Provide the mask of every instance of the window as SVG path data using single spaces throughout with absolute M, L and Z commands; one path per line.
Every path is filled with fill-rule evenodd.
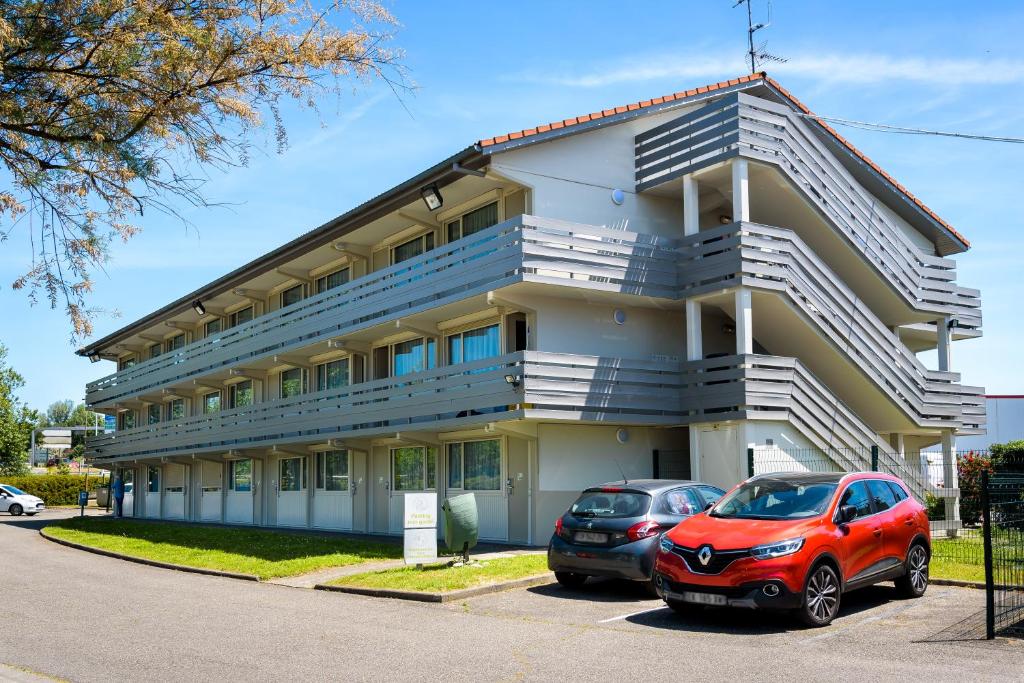
M 448 243 L 468 236 L 492 226 L 498 224 L 498 205 L 496 201 L 474 210 L 446 224 Z
M 823 514 L 831 501 L 837 487 L 837 483 L 806 483 L 792 482 L 776 479 L 761 479 L 757 478 L 743 483 L 722 498 L 708 514 L 713 517 L 745 519 L 804 519 Z
M 253 384 L 252 380 L 247 380 L 233 385 L 229 388 L 230 408 L 237 408 L 249 406 L 253 404 L 254 400 Z
M 252 488 L 252 460 L 237 460 L 229 462 L 229 489 L 236 492 L 251 492 Z
M 400 376 L 405 374 L 423 371 L 426 367 L 425 351 L 423 337 L 395 344 L 393 348 L 393 376 Z
M 118 417 L 119 423 L 119 429 L 125 430 L 126 429 L 134 429 L 137 425 L 137 418 L 135 410 L 128 410 L 123 412 L 119 413 Z
M 203 410 L 204 414 L 208 414 L 218 412 L 221 408 L 221 395 L 219 391 L 211 393 L 203 395 Z
M 186 416 L 185 403 L 184 399 L 174 399 L 167 404 L 168 406 L 167 412 L 169 420 L 175 420 L 182 419 Z
M 427 232 L 408 241 L 400 244 L 392 248 L 392 265 L 396 264 L 417 256 L 434 248 L 434 236 L 433 232 Z
M 316 390 L 321 391 L 340 388 L 349 385 L 349 358 L 342 359 L 321 364 L 316 366 Z
M 184 347 L 186 339 L 185 333 L 181 333 L 165 341 L 165 349 L 167 353 L 170 353 L 178 350 Z
M 612 518 L 635 517 L 646 515 L 651 505 L 651 498 L 647 493 L 630 492 L 626 491 L 612 492 L 596 490 L 583 492 L 570 509 L 572 514 L 587 517 Z
M 161 420 L 161 404 L 152 404 L 147 407 L 147 423 L 151 425 L 159 423 Z
M 301 301 L 303 297 L 303 285 L 299 284 L 283 291 L 280 294 L 280 307 L 282 308 Z
M 162 345 L 158 343 L 154 344 L 148 348 L 148 353 L 149 359 L 153 359 L 161 355 L 162 349 Z
M 880 512 L 888 509 L 894 506 L 897 501 L 895 496 L 886 482 L 881 480 L 869 480 L 867 483 L 876 511 Z
M 693 515 L 702 511 L 703 507 L 695 492 L 691 489 L 683 488 L 679 488 L 668 491 L 662 496 L 662 506 L 664 513 L 672 515 Z
M 698 486 L 697 488 L 702 496 L 706 504 L 711 504 L 715 503 L 724 495 L 724 491 L 715 487 L 707 486 Z
M 254 316 L 254 309 L 252 305 L 230 314 L 230 326 L 233 327 L 246 323 L 252 320 Z
M 499 439 L 453 443 L 448 444 L 448 484 L 449 488 L 471 491 L 499 491 L 501 487 L 501 445 Z
M 299 395 L 303 392 L 303 370 L 300 368 L 293 368 L 280 373 L 280 398 L 288 398 Z
M 868 491 L 863 481 L 857 481 L 850 485 L 844 494 L 840 502 L 840 507 L 847 506 L 852 506 L 856 508 L 855 519 L 871 515 L 872 513 Z
M 447 341 L 448 363 L 453 365 L 497 356 L 501 354 L 500 343 L 500 326 L 496 323 L 487 326 L 449 335 Z
M 390 354 L 390 350 L 388 346 L 384 346 L 373 349 L 373 379 L 383 379 L 390 376 L 390 367 L 389 362 Z
M 342 269 L 320 277 L 315 280 L 315 290 L 317 294 L 336 288 L 349 282 L 350 278 L 350 269 L 346 267 Z
M 347 450 L 335 450 L 317 453 L 316 488 L 327 491 L 349 491 L 349 455 Z
M 159 483 L 160 477 L 160 473 L 159 468 L 152 466 L 148 467 L 147 486 L 147 491 L 150 493 L 159 493 L 160 489 Z
M 137 358 L 134 354 L 129 356 L 119 359 L 119 370 L 124 370 L 132 367 L 137 364 Z
M 307 462 L 306 458 L 288 458 L 280 461 L 279 465 L 280 469 L 280 491 L 299 491 L 307 489 Z
M 392 467 L 392 479 L 394 490 L 399 491 L 409 491 L 432 490 L 436 489 L 436 464 L 437 454 L 435 448 L 415 447 L 391 449 Z
M 909 495 L 903 487 L 895 482 L 890 481 L 888 484 L 894 495 L 897 502 L 901 502 L 901 501 L 906 499 Z
M 206 323 L 204 329 L 204 336 L 208 338 L 222 332 L 222 320 L 218 318 Z

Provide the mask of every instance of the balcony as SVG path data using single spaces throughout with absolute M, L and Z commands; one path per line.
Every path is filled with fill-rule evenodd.
M 886 283 L 914 310 L 956 318 L 963 328 L 981 328 L 980 292 L 956 285 L 955 261 L 923 253 L 888 216 L 877 210 L 877 202 L 826 149 L 799 114 L 785 106 L 742 93 L 733 93 L 636 137 L 636 191 L 646 190 L 739 156 L 777 167 L 796 190 L 820 212 Z
M 342 286 L 308 298 L 208 338 L 192 342 L 176 352 L 145 361 L 86 385 L 86 402 L 93 408 L 111 407 L 120 401 L 203 376 L 245 366 L 246 362 L 320 343 L 524 281 L 576 287 L 671 300 L 677 296 L 676 241 L 651 235 L 526 216 L 521 216 L 395 265 L 371 273 Z

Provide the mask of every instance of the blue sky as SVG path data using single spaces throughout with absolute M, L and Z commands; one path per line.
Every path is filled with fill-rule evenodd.
M 291 147 L 278 156 L 269 136 L 247 168 L 212 174 L 204 192 L 224 207 L 184 211 L 194 227 L 160 216 L 146 216 L 140 236 L 116 247 L 106 275 L 98 275 L 92 304 L 121 314 L 96 321 L 99 337 L 335 216 L 481 138 L 745 74 L 745 12 L 729 0 L 647 3 L 602 2 L 428 3 L 397 0 L 388 4 L 402 24 L 394 43 L 405 50 L 409 76 L 418 88 L 401 103 L 383 86 L 360 87 L 322 103 L 322 121 L 308 112 L 287 110 Z M 1014 2 L 842 3 L 776 1 L 770 28 L 760 34 L 770 51 L 790 59 L 768 71 L 819 114 L 905 126 L 1012 136 L 1024 136 L 1024 61 L 1017 53 L 1024 6 Z M 1024 393 L 1024 369 L 1009 360 L 1024 336 L 1020 303 L 1024 298 L 1019 254 L 1024 253 L 1021 212 L 1015 208 L 1024 191 L 1024 146 L 886 134 L 840 127 L 842 133 L 972 241 L 973 249 L 958 259 L 960 283 L 983 289 L 985 337 L 954 344 L 954 369 L 964 372 L 964 383 L 984 385 L 989 393 Z M 9 286 L 30 258 L 26 238 L 17 235 L 0 247 L 0 341 L 10 348 L 10 362 L 28 380 L 21 397 L 37 409 L 61 398 L 82 399 L 85 382 L 112 371 L 112 364 L 94 365 L 72 354 L 64 315 L 43 305 L 33 307 Z M 755 1 L 755 13 L 763 15 L 763 2 Z

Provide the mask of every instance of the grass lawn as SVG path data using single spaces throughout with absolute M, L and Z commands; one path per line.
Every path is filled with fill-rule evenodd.
M 400 558 L 403 552 L 400 545 L 337 537 L 257 529 L 208 527 L 129 520 L 98 519 L 86 517 L 62 520 L 46 527 L 47 533 L 64 540 L 140 558 L 195 567 L 255 575 L 262 579 L 296 575 L 332 567 L 350 565 L 373 560 Z
M 983 582 L 985 578 L 984 568 L 983 541 L 977 533 L 965 532 L 955 539 L 941 538 L 932 538 L 932 556 L 929 569 L 931 578 Z
M 930 578 L 969 581 L 984 583 L 985 579 L 984 565 L 961 562 L 941 557 L 933 557 L 930 562 L 929 569 Z
M 537 553 L 482 561 L 483 567 L 449 567 L 445 564 L 429 565 L 421 569 L 406 567 L 351 575 L 331 581 L 330 585 L 337 585 L 441 593 L 539 575 L 548 572 L 546 553 Z

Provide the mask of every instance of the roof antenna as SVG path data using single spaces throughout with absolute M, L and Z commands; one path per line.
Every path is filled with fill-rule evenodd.
M 623 483 L 628 485 L 628 483 L 629 483 L 623 470 L 617 459 L 613 459 L 617 467 L 620 471 L 621 476 L 622 474 Z
M 755 24 L 752 17 L 752 0 L 735 0 L 734 8 L 746 3 L 748 19 L 748 47 L 747 56 L 749 60 L 751 73 L 756 74 L 760 66 L 767 62 L 784 63 L 789 61 L 785 58 L 765 52 L 767 40 L 755 48 L 754 41 L 754 33 L 771 25 L 771 18 L 772 6 L 770 0 L 767 4 L 768 10 L 768 18 L 766 22 Z

